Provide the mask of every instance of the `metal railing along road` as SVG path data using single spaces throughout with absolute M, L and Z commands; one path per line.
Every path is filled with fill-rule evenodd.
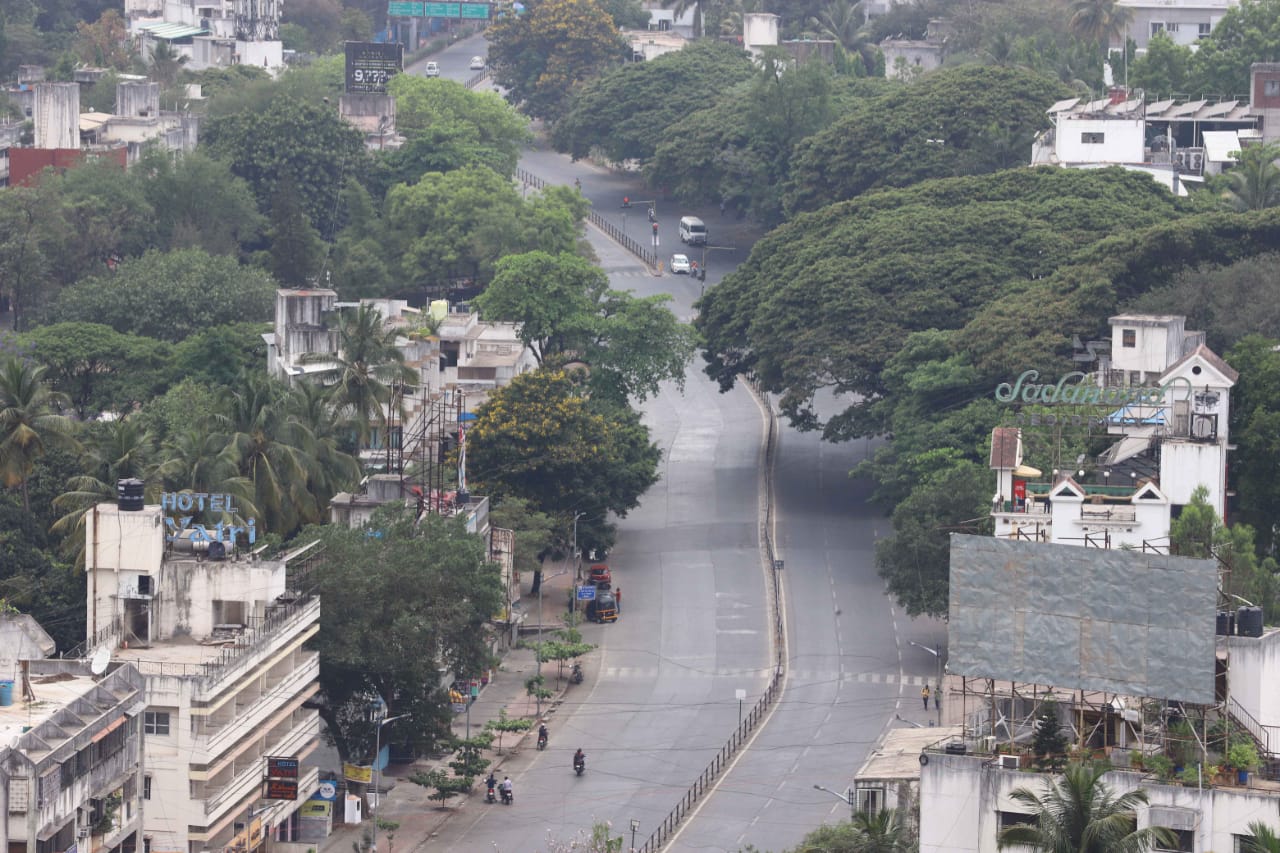
M 610 222 L 593 209 L 588 211 L 588 220 L 595 226 L 604 232 L 647 265 L 652 268 L 656 267 L 658 262 L 657 253 L 625 233 L 622 229 Z M 541 178 L 528 172 L 521 168 L 517 168 L 516 176 L 522 183 L 540 190 L 547 186 L 547 182 Z
M 712 786 L 716 779 L 747 740 L 755 728 L 762 722 L 771 706 L 781 694 L 786 670 L 787 655 L 785 625 L 783 620 L 780 577 L 781 565 L 777 559 L 771 531 L 773 517 L 772 480 L 773 461 L 776 450 L 776 422 L 766 394 L 753 387 L 752 391 L 763 403 L 768 411 L 763 476 L 763 508 L 760 539 L 762 551 L 770 569 L 775 658 L 773 674 L 767 687 L 757 702 L 743 718 L 722 748 L 688 789 L 683 797 L 637 851 L 641 853 L 657 853 L 674 835 L 681 822 L 688 816 L 698 801 Z

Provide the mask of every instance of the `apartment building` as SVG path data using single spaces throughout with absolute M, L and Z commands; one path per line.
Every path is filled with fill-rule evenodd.
M 319 787 L 318 770 L 308 759 L 320 742 L 319 715 L 305 704 L 318 690 L 319 656 L 305 645 L 319 630 L 320 602 L 307 591 L 306 576 L 314 556 L 309 545 L 273 560 L 241 547 L 257 533 L 251 519 L 242 518 L 231 495 L 166 494 L 159 505 L 143 505 L 141 483 L 124 481 L 119 503 L 97 505 L 86 516 L 86 551 L 88 647 L 137 668 L 145 680 L 145 709 L 141 719 L 146 752 L 144 830 L 152 853 L 196 853 L 234 849 L 243 851 L 295 849 L 300 829 L 298 807 Z

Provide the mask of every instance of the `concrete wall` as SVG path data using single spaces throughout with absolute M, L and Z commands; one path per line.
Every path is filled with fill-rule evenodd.
M 1219 639 L 1227 644 L 1230 657 L 1230 696 L 1263 725 L 1280 726 L 1280 631 L 1269 631 L 1259 638 L 1236 636 Z
M 1149 373 L 1159 375 L 1180 358 L 1185 321 L 1181 316 L 1155 317 L 1131 317 L 1124 314 L 1110 318 L 1111 332 L 1111 365 L 1113 369 Z M 1135 346 L 1126 348 L 1123 344 L 1125 330 L 1134 330 Z
M 1145 123 L 1142 119 L 1109 119 L 1067 118 L 1059 119 L 1056 151 L 1060 162 L 1065 164 L 1080 163 L 1140 163 L 1144 161 Z M 1085 139 L 1088 134 L 1101 135 L 1103 142 L 1089 142 Z
M 80 89 L 77 83 L 42 82 L 35 84 L 34 123 L 34 149 L 80 149 L 79 125 L 80 101 Z
M 1192 492 L 1200 485 L 1208 486 L 1209 502 L 1221 513 L 1225 507 L 1225 446 L 1217 443 L 1166 440 L 1161 447 L 1161 488 L 1173 504 L 1190 504 Z M 1219 419 L 1220 437 L 1226 425 Z

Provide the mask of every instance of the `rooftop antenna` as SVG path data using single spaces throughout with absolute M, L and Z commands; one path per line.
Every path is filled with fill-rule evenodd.
M 107 645 L 102 645 L 97 648 L 91 659 L 90 666 L 90 670 L 93 675 L 100 675 L 104 673 L 110 662 L 111 658 L 111 651 Z

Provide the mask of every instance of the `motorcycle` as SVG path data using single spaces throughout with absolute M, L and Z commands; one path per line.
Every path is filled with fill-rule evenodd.
M 548 739 L 547 735 L 540 733 L 538 737 L 537 744 L 537 749 L 541 751 L 545 749 L 547 745 Z
M 575 758 L 574 763 L 574 769 L 577 775 L 581 776 L 585 770 L 585 758 Z
M 486 803 L 492 804 L 496 802 L 496 791 L 495 786 L 488 786 L 485 799 Z
M 573 663 L 570 679 L 570 684 L 579 684 L 583 683 L 584 675 L 581 665 L 577 663 Z
M 501 789 L 501 797 L 503 805 L 511 805 L 513 802 L 513 792 L 505 788 Z

